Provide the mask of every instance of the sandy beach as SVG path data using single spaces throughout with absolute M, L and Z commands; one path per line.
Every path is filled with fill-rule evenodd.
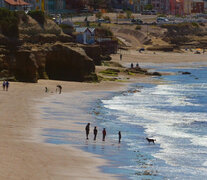
M 74 102 L 74 107 L 77 108 L 84 106 L 88 99 L 93 97 L 84 97 L 83 101 L 77 101 L 74 97 L 78 97 L 78 93 L 90 91 L 120 91 L 127 87 L 127 83 L 112 82 L 92 83 L 64 82 L 48 80 L 39 80 L 38 84 L 11 82 L 10 87 L 8 92 L 1 90 L 0 96 L 1 100 L 0 107 L 1 111 L 0 130 L 0 157 L 1 161 L 0 166 L 0 179 L 4 180 L 5 179 L 17 180 L 22 179 L 43 179 L 41 180 L 50 179 L 74 179 L 118 179 L 112 175 L 103 173 L 102 173 L 98 167 L 102 166 L 108 162 L 95 155 L 85 152 L 70 145 L 53 145 L 42 142 L 36 134 L 42 128 L 48 127 L 48 125 L 40 118 L 37 106 L 46 98 L 52 96 L 60 96 L 67 92 L 71 94 L 71 101 Z M 166 53 L 156 52 L 156 55 L 151 52 L 145 52 L 139 55 L 136 51 L 123 53 L 123 59 L 121 63 L 126 66 L 129 62 L 150 63 L 175 63 L 206 62 L 207 54 L 179 53 Z M 75 120 L 71 120 L 70 129 L 83 131 L 83 134 L 85 134 L 83 125 L 74 124 Z M 55 93 L 56 84 L 61 84 L 63 88 L 63 93 L 59 95 Z M 152 80 L 141 76 L 135 81 L 140 82 L 149 82 Z M 81 114 L 79 120 L 90 118 L 90 115 Z M 119 58 L 119 54 L 112 56 L 113 60 L 120 62 Z M 43 89 L 47 86 L 51 92 L 45 93 Z M 57 127 L 58 125 L 51 122 L 50 127 Z M 92 98 L 99 99 L 98 95 L 96 95 Z M 63 127 L 64 123 L 59 126 Z

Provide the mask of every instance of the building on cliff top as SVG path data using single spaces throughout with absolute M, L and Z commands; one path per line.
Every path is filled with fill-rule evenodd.
M 78 43 L 85 44 L 94 44 L 95 42 L 95 28 L 81 27 L 77 27 L 76 30 L 77 34 L 76 36 L 76 40 Z
M 30 6 L 31 5 L 23 0 L 0 0 L 0 7 L 3 7 L 10 10 L 28 10 Z

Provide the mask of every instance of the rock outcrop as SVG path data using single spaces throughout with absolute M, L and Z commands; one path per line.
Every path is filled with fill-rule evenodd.
M 71 47 L 67 44 L 60 43 L 56 43 L 52 45 L 50 44 L 46 44 L 42 46 L 30 47 L 31 48 L 22 46 L 19 50 L 15 52 L 15 54 L 6 55 L 1 59 L 0 64 L 0 72 L 6 70 L 8 75 L 6 76 L 13 76 L 17 81 L 30 82 L 37 82 L 39 78 L 48 79 L 63 80 L 80 81 L 89 80 L 88 78 L 95 70 L 95 66 L 93 60 L 86 55 L 84 50 L 79 47 Z M 1 75 L 5 77 L 5 72 Z
M 0 33 L 0 79 L 11 79 L 19 81 L 28 82 L 37 82 L 39 78 L 46 79 L 64 80 L 79 81 L 90 81 L 90 79 L 96 79 L 97 77 L 94 72 L 95 71 L 95 67 L 94 63 L 100 64 L 100 52 L 99 47 L 95 46 L 83 46 L 76 44 L 72 43 L 73 39 L 70 35 L 67 35 L 63 33 L 60 27 L 55 24 L 52 20 L 48 19 L 43 24 L 39 24 L 36 20 L 22 13 L 19 19 L 18 31 L 19 33 L 17 37 L 12 37 L 6 36 Z
M 80 81 L 84 81 L 86 77 L 95 71 L 95 66 L 92 59 L 91 59 L 85 54 L 84 50 L 78 47 L 74 48 L 67 45 L 61 44 L 56 44 L 52 46 L 51 46 L 48 51 L 46 57 L 45 67 L 45 71 L 50 79 L 65 80 Z
M 101 54 L 102 52 L 100 46 L 96 45 L 80 45 L 80 47 L 84 49 L 86 54 L 94 61 L 95 65 L 101 65 L 101 61 L 102 59 Z

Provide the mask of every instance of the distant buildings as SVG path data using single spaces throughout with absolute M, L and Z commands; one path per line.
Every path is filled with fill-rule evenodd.
M 12 10 L 22 10 L 26 9 L 39 10 L 43 10 L 49 13 L 53 13 L 74 12 L 74 11 L 81 12 L 86 12 L 88 9 L 93 10 L 101 9 L 103 13 L 104 12 L 115 9 L 130 10 L 135 13 L 140 13 L 146 11 L 152 11 L 157 13 L 177 15 L 185 15 L 193 13 L 202 13 L 207 12 L 207 0 L 100 0 L 102 1 L 94 0 L 0 0 L 0 7 L 5 7 Z
M 0 7 L 2 7 L 6 8 L 10 10 L 26 10 L 28 9 L 30 4 L 26 2 L 23 0 L 0 0 Z

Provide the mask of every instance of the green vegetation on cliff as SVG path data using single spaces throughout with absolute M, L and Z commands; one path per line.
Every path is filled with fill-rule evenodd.
M 2 8 L 0 8 L 0 33 L 1 31 L 3 35 L 10 37 L 18 37 L 19 33 L 18 32 L 18 25 L 19 21 L 18 14 L 14 11 L 10 11 L 6 9 Z
M 31 10 L 33 11 L 29 11 L 28 15 L 30 16 L 38 22 L 39 24 L 44 25 L 46 18 L 45 20 L 45 15 L 43 11 L 37 10 Z

